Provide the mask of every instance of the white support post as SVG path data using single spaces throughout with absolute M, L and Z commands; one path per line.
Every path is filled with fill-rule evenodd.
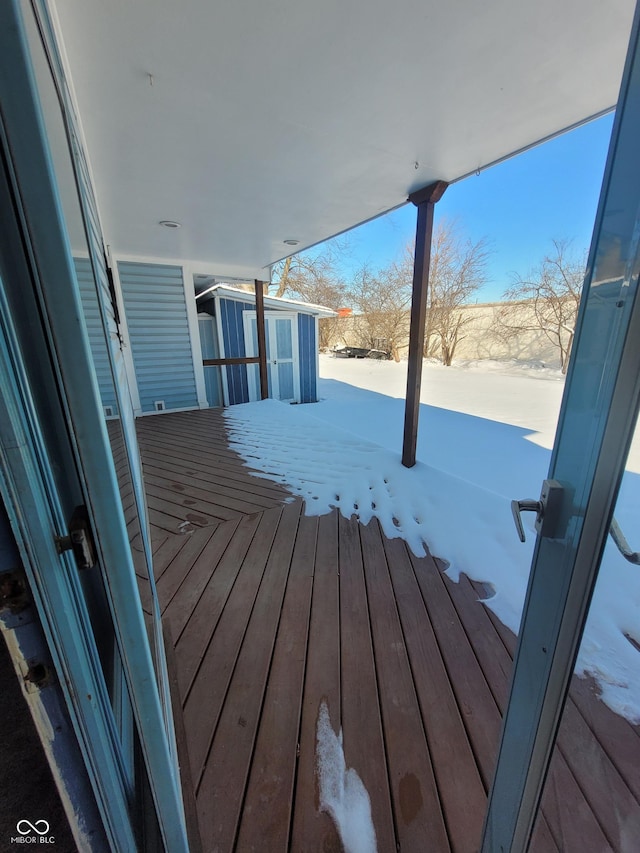
M 121 281 L 119 276 L 118 259 L 111 254 L 110 247 L 107 247 L 107 254 L 113 278 L 114 290 L 120 322 L 119 329 L 121 335 L 123 360 L 131 397 L 131 401 L 135 417 L 139 417 L 142 413 L 142 409 L 132 352 Z
M 202 353 L 195 296 L 193 270 L 190 264 L 182 264 L 182 272 L 185 301 L 190 338 L 198 405 L 201 409 L 208 408 L 205 383 Z

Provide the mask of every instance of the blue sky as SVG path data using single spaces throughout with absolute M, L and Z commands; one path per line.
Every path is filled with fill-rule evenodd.
M 573 239 L 573 246 L 578 253 L 589 247 L 613 120 L 611 114 L 574 130 L 449 187 L 436 209 L 436 223 L 440 218 L 457 219 L 461 232 L 476 242 L 485 236 L 492 250 L 488 268 L 488 282 L 478 294 L 478 302 L 498 300 L 510 282 L 513 271 L 525 276 L 549 250 L 554 237 Z M 350 251 L 344 275 L 367 261 L 374 268 L 384 266 L 396 257 L 415 234 L 415 207 L 407 205 L 356 229 L 349 234 Z

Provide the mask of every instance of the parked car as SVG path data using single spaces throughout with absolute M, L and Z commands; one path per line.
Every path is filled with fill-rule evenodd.
M 348 347 L 342 347 L 342 348 L 334 350 L 334 356 L 342 358 L 357 358 L 361 359 L 367 357 L 370 351 L 368 348 Z
M 357 347 L 341 347 L 341 348 L 333 350 L 333 356 L 341 358 L 354 358 L 358 359 L 369 358 L 387 360 L 391 358 L 391 354 L 383 350 Z

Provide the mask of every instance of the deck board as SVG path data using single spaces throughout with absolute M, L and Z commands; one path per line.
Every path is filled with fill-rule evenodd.
M 163 572 L 156 582 L 156 586 L 161 610 L 163 612 L 176 593 L 178 589 L 207 544 L 216 531 L 218 525 L 213 525 L 194 531 L 191 535 L 182 537 L 182 547 L 179 553 L 172 561 L 168 571 Z
M 640 837 L 640 814 L 636 798 L 598 740 L 588 726 L 573 699 L 573 685 L 565 706 L 558 737 L 557 746 L 543 797 L 542 810 L 561 849 L 573 849 L 570 845 L 578 843 L 578 839 L 588 837 L 599 839 L 603 849 L 622 849 L 620 831 L 632 832 L 634 837 Z M 516 638 L 487 610 L 487 618 L 503 641 L 507 660 L 511 661 L 515 648 Z M 609 731 L 627 730 L 626 722 L 612 714 Z M 463 578 L 459 591 L 472 596 L 471 585 Z M 507 704 L 507 682 L 502 685 L 501 708 Z M 577 685 L 581 680 L 574 677 L 572 684 Z M 636 765 L 635 774 L 639 772 Z
M 370 797 L 378 851 L 473 853 L 477 849 L 503 714 L 507 701 L 515 639 L 482 602 L 482 587 L 463 577 L 453 584 L 431 556 L 415 557 L 401 539 L 386 540 L 376 520 L 365 526 L 334 511 L 318 518 L 305 515 L 303 505 L 278 484 L 256 476 L 229 446 L 223 413 L 211 410 L 153 416 L 137 422 L 147 486 L 159 601 L 174 640 L 177 683 L 204 850 L 342 853 L 342 844 L 332 817 L 319 811 L 316 734 L 321 703 L 326 701 L 335 734 L 342 733 L 346 766 L 357 771 Z M 532 842 L 533 853 L 631 851 L 640 832 L 639 730 L 605 708 L 588 681 L 574 679 Z
M 216 844 L 223 849 L 234 848 L 244 798 L 271 660 L 284 597 L 301 508 L 301 501 L 286 505 L 282 511 L 264 572 L 247 625 L 235 667 L 197 793 L 197 802 L 201 828 L 205 837 L 215 836 Z
M 358 773 L 369 795 L 376 838 L 380 850 L 393 850 L 396 846 L 396 836 L 389 784 L 387 760 L 379 696 L 380 694 L 370 627 L 370 618 L 361 545 L 359 524 L 355 518 L 348 519 L 338 516 L 339 542 L 339 570 L 341 657 L 341 676 L 343 684 L 349 687 L 349 699 L 345 696 L 342 703 L 342 725 L 346 766 L 358 768 Z
M 439 645 L 421 595 L 420 589 L 404 544 L 401 540 L 385 540 L 384 544 L 397 603 L 415 682 L 431 757 L 443 805 L 451 846 L 454 851 L 476 851 L 481 832 L 486 808 L 486 793 Z M 466 815 L 465 822 L 458 819 L 461 812 Z
M 167 598 L 167 606 L 170 606 L 167 617 L 175 643 L 178 643 L 193 613 L 197 606 L 239 525 L 239 519 L 222 523 L 214 528 L 208 528 L 211 533 L 200 553 L 190 567 L 188 572 L 178 586 L 174 580 L 175 593 L 171 598 Z
M 288 847 L 299 750 L 299 736 L 303 687 L 306 663 L 309 622 L 317 540 L 318 519 L 302 515 L 299 524 L 268 683 L 247 790 L 245 797 L 238 836 L 237 849 L 247 851 L 268 850 L 272 853 L 286 853 Z
M 445 664 L 479 768 L 486 789 L 488 790 L 494 769 L 501 727 L 501 716 L 483 671 L 480 667 L 463 625 L 445 589 L 440 570 L 431 557 L 418 558 L 411 554 L 411 559 L 426 608 L 444 658 Z
M 199 600 L 177 644 L 180 686 L 183 696 L 187 696 L 216 629 L 218 621 L 225 610 L 228 598 L 236 580 L 241 565 L 252 544 L 262 521 L 261 535 L 269 521 L 260 516 L 250 516 L 241 521 L 232 542 L 215 568 L 212 578 Z M 201 684 L 206 697 L 209 687 L 205 682 Z M 257 548 L 261 548 L 262 540 L 258 540 Z
M 308 645 L 300 730 L 300 747 L 294 803 L 291 837 L 291 850 L 326 851 L 330 853 L 339 853 L 342 848 L 335 826 L 328 814 L 318 811 L 315 744 L 319 711 L 322 701 L 326 702 L 333 730 L 338 733 L 341 727 L 341 684 L 339 598 L 337 516 L 333 513 L 319 518 L 308 641 Z
M 194 676 L 194 682 L 185 706 L 185 721 L 193 740 L 193 768 L 197 794 L 208 764 L 208 753 L 217 727 L 218 721 L 225 708 L 230 685 L 262 584 L 263 576 L 268 564 L 269 556 L 281 519 L 281 509 L 272 509 L 263 513 L 247 554 L 238 569 L 236 579 L 225 603 L 207 652 Z M 215 691 L 211 691 L 211 685 L 215 685 Z M 261 645 L 256 654 L 262 651 Z
M 450 846 L 443 813 L 425 734 L 395 599 L 393 595 L 379 527 L 376 519 L 367 526 L 360 528 L 363 558 L 371 618 L 370 622 L 379 682 L 384 685 L 380 697 L 387 746 L 390 783 L 398 839 L 401 849 L 428 850 L 449 851 Z

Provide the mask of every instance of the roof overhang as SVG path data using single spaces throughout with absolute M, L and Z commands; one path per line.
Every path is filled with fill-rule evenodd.
M 337 317 L 337 312 L 327 307 L 297 300 L 265 296 L 264 305 L 266 309 L 287 310 L 305 313 L 321 318 Z M 196 295 L 196 301 L 202 301 L 215 296 L 226 297 L 246 302 L 255 305 L 255 294 L 249 291 L 236 288 L 223 284 L 216 284 Z
M 526 3 L 503 0 L 440 2 L 433 0 L 283 0 L 211 3 L 204 0 L 138 0 L 134 3 L 88 3 L 84 0 L 54 0 L 89 153 L 105 234 L 114 252 L 134 256 L 188 259 L 251 277 L 292 251 L 283 241 L 298 240 L 297 251 L 403 204 L 410 193 L 437 180 L 452 182 L 612 108 L 616 101 L 634 7 L 632 0 L 540 0 Z M 177 220 L 183 227 L 172 230 L 159 226 L 159 220 Z

